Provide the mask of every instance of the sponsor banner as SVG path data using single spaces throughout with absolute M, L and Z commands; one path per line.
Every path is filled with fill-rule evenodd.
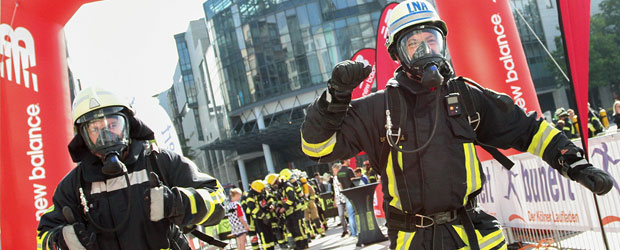
M 375 49 L 368 48 L 364 48 L 356 52 L 350 60 L 356 61 L 363 62 L 365 66 L 372 65 L 372 71 L 368 77 L 362 82 L 360 84 L 357 88 L 353 90 L 352 95 L 353 100 L 363 97 L 370 94 L 372 86 L 375 80 L 376 67 L 375 60 Z
M 400 64 L 396 61 L 392 60 L 389 54 L 385 45 L 387 38 L 388 33 L 387 24 L 389 15 L 394 8 L 398 3 L 391 3 L 383 8 L 382 14 L 380 18 L 377 30 L 376 51 L 376 61 L 378 66 L 376 74 L 377 80 L 377 90 L 385 89 L 388 80 L 392 78 L 394 72 Z
M 589 36 L 590 14 L 590 0 L 558 0 L 559 18 L 560 29 L 562 33 L 563 42 L 566 55 L 569 75 L 573 87 L 579 120 L 581 128 L 587 128 L 588 120 L 583 118 L 588 117 L 588 88 L 589 66 Z M 588 133 L 582 133 L 586 148 L 588 147 Z
M 526 111 L 537 111 L 539 116 L 542 115 L 525 56 L 509 4 L 508 0 L 469 1 L 465 3 L 459 0 L 443 0 L 436 2 L 440 17 L 446 22 L 448 29 L 447 43 L 456 74 L 470 78 L 479 83 L 483 86 L 501 92 L 506 93 L 514 99 L 515 103 Z M 471 13 L 476 13 L 473 19 Z
M 600 228 L 592 199 L 592 194 L 589 190 L 577 183 L 566 178 L 539 158 L 529 153 L 524 153 L 508 157 L 516 164 L 509 172 L 494 160 L 481 162 L 487 180 L 478 198 L 479 204 L 488 212 L 497 217 L 504 226 L 525 228 L 559 230 L 589 231 Z M 620 179 L 620 170 L 616 165 L 620 165 L 620 134 L 613 134 L 594 138 L 590 140 L 590 152 L 591 162 L 594 166 L 602 169 L 613 176 L 616 180 Z M 620 214 L 617 209 L 619 203 L 620 188 L 615 181 L 614 187 L 606 196 L 598 197 L 605 229 L 611 231 L 620 231 Z
M 380 181 L 375 190 L 373 201 L 374 213 L 376 218 L 385 218 L 385 213 L 383 209 L 383 202 L 382 183 L 381 185 Z
M 62 177 L 75 166 L 68 153 L 67 146 L 73 135 L 71 121 L 68 73 L 65 43 L 62 27 L 84 1 L 48 1 L 38 0 L 26 1 L 2 0 L 0 7 L 0 103 L 1 150 L 0 161 L 0 206 L 1 245 L 5 249 L 36 249 L 36 230 L 41 216 L 52 204 L 52 195 Z

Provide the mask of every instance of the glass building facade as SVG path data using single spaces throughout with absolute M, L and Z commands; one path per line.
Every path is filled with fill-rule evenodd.
M 188 53 L 187 43 L 185 39 L 185 33 L 181 33 L 174 36 L 176 43 L 177 51 L 179 58 L 179 66 L 181 70 L 182 79 L 185 91 L 185 95 L 187 99 L 187 104 L 189 108 L 191 108 L 193 114 L 196 122 L 196 128 L 202 128 L 199 113 L 197 109 L 198 107 L 196 85 L 190 60 L 189 51 Z M 204 137 L 202 129 L 197 129 L 198 139 L 202 141 L 204 140 Z M 183 109 L 185 108 L 183 105 Z
M 275 98 L 283 94 L 318 85 L 324 85 L 329 78 L 331 69 L 337 62 L 348 59 L 359 49 L 375 47 L 378 20 L 386 1 L 366 0 L 208 0 L 203 5 L 207 22 L 207 28 L 221 66 L 216 74 L 225 81 L 226 91 L 225 101 L 228 111 L 235 111 L 256 103 Z

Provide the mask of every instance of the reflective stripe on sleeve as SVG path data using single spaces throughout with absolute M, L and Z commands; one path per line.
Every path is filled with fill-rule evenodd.
M 303 132 L 301 136 L 302 142 L 302 151 L 307 155 L 311 157 L 321 157 L 330 154 L 333 150 L 335 146 L 337 139 L 337 133 L 334 133 L 330 138 L 323 142 L 319 143 L 309 143 L 304 139 L 303 134 Z
M 481 188 L 482 184 L 481 175 L 475 147 L 473 143 L 464 143 L 463 146 L 464 150 L 466 174 L 466 183 L 467 187 L 465 197 L 464 195 L 463 206 L 467 203 L 469 195 L 477 190 Z
M 550 142 L 556 135 L 561 132 L 557 129 L 556 129 L 549 125 L 546 121 L 542 121 L 539 126 L 539 127 L 530 144 L 527 150 L 527 152 L 531 153 L 537 156 L 542 157 L 544 152 L 546 148 Z
M 68 248 L 72 250 L 86 250 L 86 249 L 81 243 L 78 238 L 72 225 L 67 225 L 69 226 L 64 226 L 62 229 L 63 238 Z
M 190 201 L 191 212 L 192 214 L 196 214 L 197 213 L 197 209 L 196 200 L 193 193 L 189 190 L 185 189 L 186 188 L 177 187 L 178 189 L 179 190 L 185 194 L 189 199 Z
M 44 232 L 43 234 L 39 236 L 40 231 L 37 231 L 37 250 L 48 250 L 49 248 L 47 242 L 48 244 L 48 240 L 46 240 L 47 234 L 48 236 L 49 231 Z
M 211 195 L 207 190 L 203 189 L 196 189 L 197 193 L 200 195 L 203 200 L 205 204 L 205 207 L 207 210 L 205 217 L 199 221 L 198 225 L 202 224 L 208 220 L 214 212 L 216 203 L 211 197 Z

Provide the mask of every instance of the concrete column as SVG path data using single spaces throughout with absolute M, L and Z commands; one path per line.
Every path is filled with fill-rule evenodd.
M 220 150 L 220 153 L 222 157 L 223 162 L 223 166 L 222 164 L 224 174 L 223 179 L 224 177 L 229 184 L 231 181 L 228 171 L 229 165 L 228 161 L 226 159 L 226 151 L 222 150 Z
M 248 185 L 248 180 L 247 176 L 244 162 L 242 159 L 238 159 L 237 161 L 240 175 L 241 175 L 242 184 L 242 188 L 244 191 L 248 191 L 249 183 Z
M 271 173 L 275 173 L 275 168 L 274 168 L 270 146 L 266 144 L 262 144 L 263 151 L 266 164 L 268 172 Z M 260 107 L 254 107 L 254 112 L 257 120 L 257 124 L 260 131 L 261 130 L 265 129 L 265 126 L 263 116 Z

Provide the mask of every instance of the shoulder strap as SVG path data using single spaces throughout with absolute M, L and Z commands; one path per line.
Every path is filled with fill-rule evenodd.
M 449 89 L 451 93 L 459 93 L 464 104 L 464 110 L 468 117 L 468 120 L 474 131 L 476 131 L 481 121 L 481 116 L 476 110 L 475 106 L 477 96 L 471 93 L 471 90 L 466 86 L 466 82 L 471 82 L 476 83 L 471 80 L 460 76 L 449 81 Z M 502 153 L 495 147 L 481 143 L 476 138 L 474 143 L 480 146 L 486 151 L 503 166 L 509 171 L 514 165 L 514 163 Z M 480 88 L 479 84 L 474 86 Z
M 167 179 L 166 173 L 163 172 L 161 166 L 160 168 L 159 163 L 158 156 L 160 152 L 158 146 L 154 143 L 149 143 L 147 150 L 145 154 L 146 158 L 147 170 L 147 176 L 149 177 L 149 181 L 151 177 L 150 173 L 153 172 L 155 173 L 162 178 L 164 185 L 169 186 L 169 183 Z
M 398 190 L 401 206 L 403 211 L 412 212 L 413 210 L 412 205 L 407 194 L 407 185 L 404 173 L 403 172 L 403 167 L 398 164 L 398 151 L 392 148 L 387 141 L 387 137 L 386 139 L 382 144 L 381 162 L 387 164 L 391 151 L 392 161 L 392 166 L 394 173 L 396 183 L 396 187 Z M 393 124 L 398 124 L 398 131 L 395 135 L 393 132 L 385 136 L 392 136 L 392 134 L 397 136 L 397 141 L 401 139 L 402 134 L 400 133 L 405 127 L 407 119 L 407 108 L 406 103 L 398 88 L 389 86 L 386 86 L 386 99 L 385 104 L 387 109 L 395 115 L 390 115 L 396 120 L 392 120 Z M 386 112 L 386 119 L 388 119 L 388 115 Z
M 448 80 L 448 86 L 451 93 L 458 93 L 462 100 L 464 104 L 464 111 L 466 115 L 467 113 L 468 120 L 474 131 L 478 131 L 477 130 L 480 124 L 480 119 L 481 117 L 475 106 L 475 102 L 477 101 L 475 95 L 472 95 L 471 90 L 467 87 L 465 82 L 461 76 Z

